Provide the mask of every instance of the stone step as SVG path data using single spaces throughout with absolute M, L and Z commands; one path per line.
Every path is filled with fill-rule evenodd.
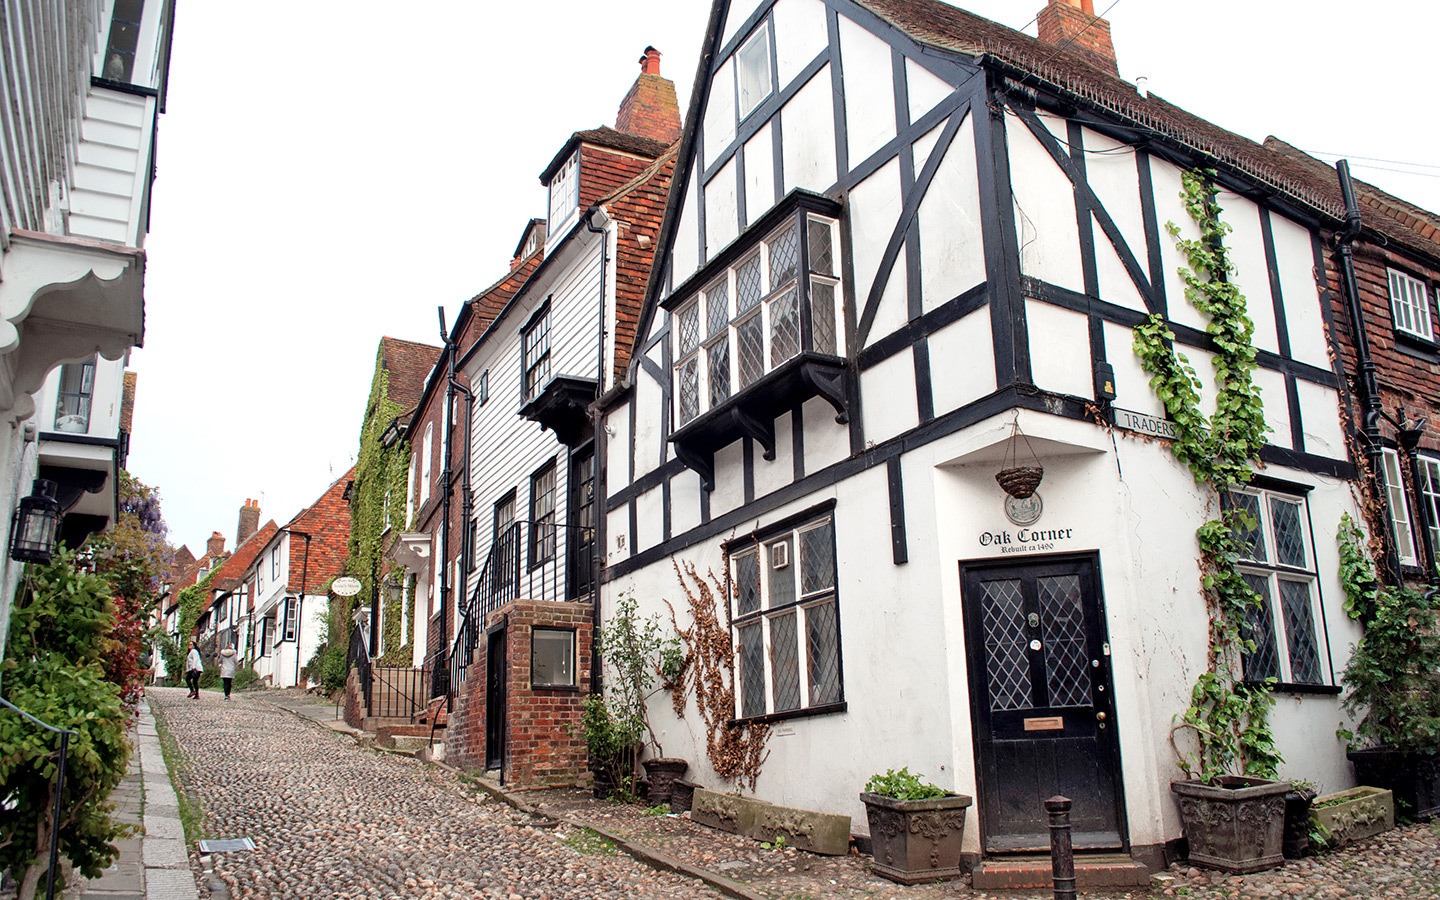
M 1034 889 L 1047 889 L 1053 886 L 1051 862 L 1049 855 L 1026 855 L 1022 856 L 993 858 L 981 860 L 972 871 L 972 887 L 976 890 Z M 1122 854 L 1078 854 L 1074 857 L 1077 888 L 1085 889 L 1149 887 L 1151 871 L 1130 856 Z

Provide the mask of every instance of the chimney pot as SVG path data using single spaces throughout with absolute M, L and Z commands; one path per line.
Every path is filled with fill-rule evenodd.
M 641 72 L 622 102 L 618 111 L 615 128 L 620 131 L 669 144 L 680 138 L 682 125 L 674 84 L 660 74 L 660 52 L 652 46 L 647 46 L 640 60 Z
M 642 74 L 651 75 L 660 75 L 660 63 L 661 53 L 652 46 L 647 46 L 642 56 L 639 61 L 642 69 Z

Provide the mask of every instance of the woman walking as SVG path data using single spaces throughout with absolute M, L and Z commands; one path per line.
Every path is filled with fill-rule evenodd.
M 231 699 L 232 686 L 236 670 L 236 651 L 229 646 L 220 651 L 219 671 L 224 693 L 224 697 L 227 701 Z
M 192 640 L 186 659 L 185 670 L 185 678 L 189 691 L 188 698 L 193 699 L 199 699 L 199 681 L 204 668 L 197 641 Z

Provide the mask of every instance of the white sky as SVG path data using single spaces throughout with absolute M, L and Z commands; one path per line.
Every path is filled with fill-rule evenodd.
M 148 251 L 146 346 L 131 357 L 139 376 L 130 470 L 160 490 L 173 541 L 199 551 L 213 529 L 233 540 L 237 513 L 246 497 L 262 499 L 262 518 L 286 522 L 352 464 L 378 342 L 382 335 L 439 344 L 437 305 L 452 319 L 461 304 L 502 275 L 526 221 L 545 212 L 538 174 L 572 131 L 612 123 L 647 43 L 658 47 L 685 110 L 710 4 L 701 0 L 538 0 L 520 5 L 449 0 L 399 6 L 314 0 L 198 0 L 179 4 L 166 115 L 161 119 Z M 1434 5 L 1403 0 L 1279 2 L 1256 0 L 1095 0 L 1111 21 L 1122 77 L 1148 76 L 1151 92 L 1255 141 L 1271 133 L 1311 152 L 1350 155 L 1356 175 L 1426 208 L 1440 211 L 1440 169 L 1430 93 L 1437 16 Z M 1045 0 L 968 0 L 956 4 L 1013 27 L 1027 26 Z

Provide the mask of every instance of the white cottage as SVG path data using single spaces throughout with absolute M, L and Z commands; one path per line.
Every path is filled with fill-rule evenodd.
M 905 766 L 976 800 L 964 849 L 974 859 L 1049 846 L 1041 801 L 1058 792 L 1075 800 L 1076 845 L 1082 852 L 1125 853 L 1153 869 L 1181 836 L 1169 782 L 1179 775 L 1169 735 L 1208 653 L 1194 529 L 1216 511 L 1165 441 L 1168 423 L 1133 350 L 1133 327 L 1159 311 L 1209 387 L 1211 345 L 1202 316 L 1186 301 L 1169 224 L 1197 237 L 1179 197 L 1183 169 L 1215 167 L 1237 281 L 1250 301 L 1269 439 L 1262 471 L 1237 499 L 1259 515 L 1245 572 L 1268 606 L 1246 676 L 1278 679 L 1274 724 L 1288 774 L 1337 790 L 1352 783 L 1341 742 L 1338 676 L 1358 632 L 1343 613 L 1334 536 L 1342 512 L 1354 511 L 1337 373 L 1314 269 L 1321 255 L 1316 208 L 1288 188 L 1264 150 L 1120 81 L 1104 20 L 1057 0 L 1041 13 L 1039 40 L 933 0 L 719 0 L 713 12 L 626 388 L 604 408 L 603 607 L 632 592 L 650 613 L 684 608 L 675 562 L 729 577 L 738 720 L 772 726 L 755 794 L 768 801 L 866 818 L 857 796 L 872 773 Z M 699 782 L 728 789 L 711 771 L 693 699 L 682 720 L 658 697 L 652 716 L 668 755 L 687 756 Z M 1013 455 L 1043 464 L 1044 480 L 1031 501 L 1008 500 L 993 476 Z

